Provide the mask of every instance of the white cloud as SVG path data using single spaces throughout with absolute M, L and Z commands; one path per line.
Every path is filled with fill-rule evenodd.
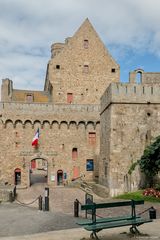
M 160 28 L 159 24 L 160 20 L 160 0 L 101 0 L 58 0 L 34 0 L 30 1 L 22 0 L 0 0 L 0 78 L 10 77 L 14 82 L 14 88 L 25 88 L 42 89 L 44 82 L 45 74 L 47 63 L 50 57 L 50 46 L 53 42 L 62 41 L 67 37 L 74 34 L 74 33 L 87 16 L 88 17 L 106 45 L 110 46 L 114 53 L 116 52 L 117 59 L 128 57 L 128 49 L 140 52 L 148 52 L 160 56 Z

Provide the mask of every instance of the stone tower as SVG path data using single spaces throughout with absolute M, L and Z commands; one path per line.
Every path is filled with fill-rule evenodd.
M 141 174 L 138 168 L 129 176 L 128 171 L 133 162 L 137 161 L 141 157 L 146 146 L 152 142 L 159 134 L 160 126 L 160 73 L 144 72 L 141 68 L 130 73 L 129 83 L 111 83 L 109 87 L 106 90 L 101 100 L 101 133 L 100 137 L 101 141 L 100 150 L 99 172 L 101 173 L 99 176 L 100 183 L 108 187 L 111 197 L 121 193 L 136 190 L 141 186 L 142 182 Z M 137 79 L 137 75 L 139 75 Z
M 64 43 L 56 43 L 52 45 L 51 52 L 52 57 L 48 64 L 46 81 L 45 84 L 45 91 L 50 91 L 52 98 L 53 103 L 58 103 L 65 104 L 69 103 L 76 104 L 100 104 L 100 98 L 103 93 L 105 89 L 111 82 L 115 82 L 119 81 L 120 72 L 119 70 L 119 66 L 111 56 L 100 39 L 93 27 L 87 18 L 82 25 L 72 37 L 66 39 Z

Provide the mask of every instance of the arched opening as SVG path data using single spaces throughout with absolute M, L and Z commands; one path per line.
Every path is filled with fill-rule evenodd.
M 48 179 L 48 163 L 46 159 L 40 158 L 34 158 L 36 159 L 32 159 L 30 163 L 30 185 L 31 185 L 39 183 L 47 183 Z
M 140 71 L 139 70 L 136 74 L 136 82 L 137 84 L 141 84 L 142 82 L 142 72 Z
M 20 185 L 21 183 L 21 169 L 20 168 L 16 168 L 14 172 L 15 185 Z
M 62 185 L 63 183 L 63 171 L 62 170 L 58 170 L 57 173 L 57 185 Z

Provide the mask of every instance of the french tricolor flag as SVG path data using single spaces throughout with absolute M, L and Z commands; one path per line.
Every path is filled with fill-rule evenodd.
M 33 138 L 32 142 L 32 146 L 38 146 L 39 136 L 40 135 L 39 132 L 39 127 L 36 132 L 34 137 Z

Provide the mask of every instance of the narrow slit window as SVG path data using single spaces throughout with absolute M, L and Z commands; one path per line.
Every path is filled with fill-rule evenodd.
M 153 94 L 153 87 L 151 87 L 151 94 Z
M 143 86 L 143 94 L 145 94 L 145 88 Z
M 83 69 L 83 73 L 88 73 L 89 71 L 89 65 L 84 65 Z

